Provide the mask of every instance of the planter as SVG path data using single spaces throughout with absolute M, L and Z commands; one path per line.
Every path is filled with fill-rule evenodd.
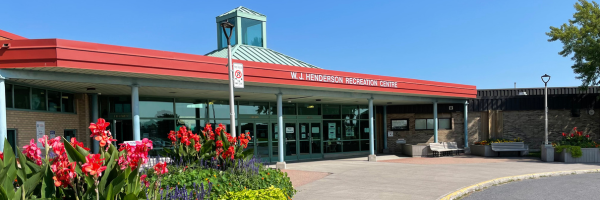
M 559 162 L 572 163 L 596 163 L 600 162 L 600 150 L 597 148 L 581 148 L 582 154 L 582 156 L 578 158 L 573 158 L 570 153 L 566 152 L 566 149 L 561 152 L 555 152 L 555 156 L 554 154 L 555 161 Z
M 423 145 L 417 145 L 403 144 L 401 145 L 402 151 L 402 153 L 407 156 L 414 157 L 427 157 L 429 154 L 429 146 Z
M 498 155 L 498 153 L 493 151 L 492 150 L 490 145 L 472 145 L 470 146 L 471 154 L 474 155 L 486 157 L 497 157 Z

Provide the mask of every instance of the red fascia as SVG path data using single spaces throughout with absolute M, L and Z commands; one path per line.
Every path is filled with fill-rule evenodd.
M 26 40 L 27 38 L 21 36 L 8 32 L 1 30 L 0 31 L 0 37 L 9 38 L 7 39 L 16 40 Z
M 59 67 L 145 74 L 162 75 L 223 80 L 228 80 L 228 75 L 226 65 L 228 59 L 198 55 L 127 47 L 75 41 L 56 39 L 40 39 L 38 40 L 25 40 L 11 41 L 11 47 L 0 51 L 0 68 L 35 67 Z M 317 89 L 322 88 L 382 92 L 394 94 L 422 95 L 443 97 L 476 98 L 476 86 L 401 78 L 319 69 L 237 60 L 233 61 L 244 65 L 244 77 L 246 82 L 263 83 L 278 85 L 304 86 L 308 89 Z M 333 76 L 344 77 L 344 83 L 335 83 L 292 79 L 291 72 L 306 74 L 329 75 Z M 346 77 L 397 82 L 397 88 L 374 86 L 345 84 Z

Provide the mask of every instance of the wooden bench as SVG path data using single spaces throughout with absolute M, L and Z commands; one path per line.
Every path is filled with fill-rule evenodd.
M 521 156 L 521 152 L 524 151 L 528 151 L 528 149 L 525 145 L 524 142 L 508 142 L 506 143 L 492 143 L 491 146 L 492 151 L 498 152 L 498 156 L 500 156 L 500 152 L 518 152 L 519 156 Z
M 431 150 L 433 154 L 431 155 L 434 157 L 436 157 L 436 152 L 437 154 L 437 156 L 440 157 L 441 155 L 442 154 L 446 152 L 453 152 L 453 150 L 445 148 L 443 144 L 437 143 L 431 143 L 429 144 L 430 150 Z

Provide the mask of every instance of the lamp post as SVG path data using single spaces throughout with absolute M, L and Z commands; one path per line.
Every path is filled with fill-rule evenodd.
M 545 137 L 544 144 L 547 145 L 548 145 L 548 114 L 547 95 L 547 84 L 549 81 L 551 77 L 550 75 L 544 74 L 541 78 L 545 85 L 544 96 L 545 100 L 544 101 L 545 108 L 544 112 L 545 116 Z
M 225 21 L 221 23 L 222 30 L 227 40 L 228 50 L 228 64 L 229 80 L 230 112 L 230 132 L 233 138 L 234 137 L 236 136 L 235 110 L 234 107 L 234 99 L 233 78 L 233 68 L 232 63 L 231 46 L 230 41 L 234 26 L 235 25 L 227 21 Z M 226 31 L 227 27 L 229 29 L 229 33 L 228 35 Z

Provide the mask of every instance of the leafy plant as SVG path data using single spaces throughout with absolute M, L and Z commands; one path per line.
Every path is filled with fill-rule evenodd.
M 236 192 L 227 192 L 226 194 L 219 198 L 219 200 L 260 200 L 267 199 L 280 200 L 284 200 L 288 199 L 284 192 L 280 189 L 272 186 L 266 189 L 252 190 L 244 190 Z
M 506 139 L 500 138 L 493 138 L 489 139 L 480 141 L 473 143 L 476 145 L 491 145 L 493 143 L 500 143 L 517 142 L 523 142 L 523 140 L 519 138 L 517 138 L 513 140 Z
M 582 151 L 580 146 L 560 145 L 562 146 L 555 146 L 555 151 L 559 153 L 563 151 L 563 150 L 567 150 L 565 151 L 572 154 L 570 155 L 574 158 L 578 158 L 582 156 Z

